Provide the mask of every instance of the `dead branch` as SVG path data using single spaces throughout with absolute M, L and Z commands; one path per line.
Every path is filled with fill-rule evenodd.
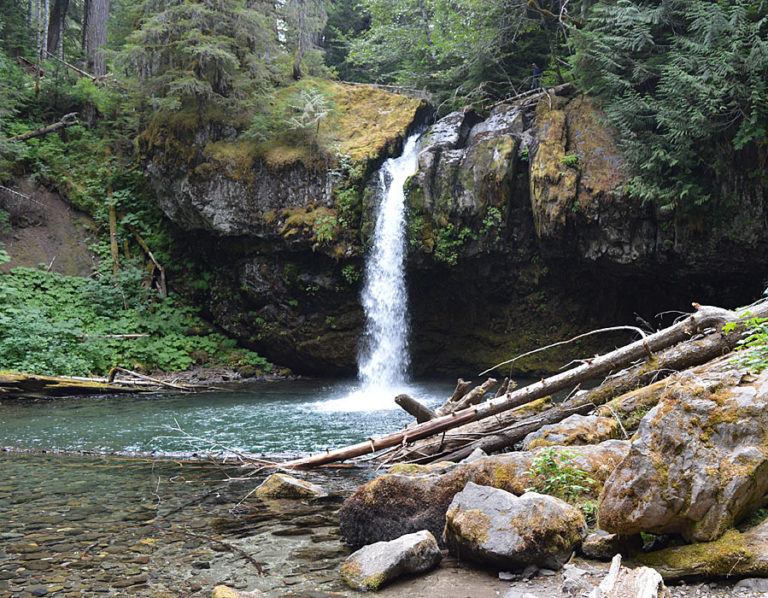
M 631 330 L 639 333 L 643 340 L 647 335 L 643 330 L 637 327 L 631 326 L 616 326 L 590 331 L 567 340 L 558 342 L 542 347 L 536 349 L 517 356 L 511 359 L 495 365 L 480 373 L 479 375 L 484 375 L 496 369 L 505 365 L 509 365 L 525 357 L 559 346 L 565 345 L 590 336 L 607 332 L 612 332 L 622 330 Z
M 167 297 L 167 292 L 166 275 L 165 270 L 156 259 L 146 242 L 144 240 L 133 228 L 129 227 L 130 230 L 137 242 L 158 271 L 160 275 L 160 279 L 158 285 L 158 291 L 161 297 Z
M 172 388 L 177 390 L 192 391 L 197 390 L 192 387 L 189 387 L 168 383 L 149 376 L 143 375 L 121 367 L 115 366 L 109 372 L 107 379 L 109 382 L 113 382 L 117 373 L 123 373 L 140 379 L 145 380 L 157 385 Z
M 19 141 L 24 141 L 33 138 L 43 136 L 60 129 L 79 124 L 79 122 L 76 117 L 78 113 L 74 112 L 63 116 L 57 123 L 22 134 L 7 139 L 6 142 Z

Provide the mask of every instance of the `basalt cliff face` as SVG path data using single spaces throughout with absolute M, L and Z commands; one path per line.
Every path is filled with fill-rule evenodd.
M 736 173 L 729 182 L 736 198 L 724 218 L 669 206 L 641 205 L 625 192 L 630 180 L 614 137 L 595 103 L 566 86 L 534 99 L 494 108 L 485 119 L 469 108 L 447 115 L 432 126 L 423 137 L 418 173 L 407 183 L 412 363 L 418 373 L 471 371 L 601 325 L 634 323 L 635 314 L 650 321 L 661 310 L 686 309 L 694 301 L 732 306 L 755 299 L 768 272 L 763 260 L 768 243 L 766 190 L 745 186 Z M 421 102 L 363 88 L 347 95 L 349 118 L 336 157 L 276 155 L 246 142 L 233 142 L 234 130 L 221 125 L 194 123 L 184 127 L 157 124 L 138 140 L 144 164 L 165 213 L 183 232 L 180 249 L 207 267 L 207 282 L 195 291 L 215 322 L 264 355 L 306 374 L 354 373 L 363 316 L 358 297 L 376 201 L 376 169 L 385 158 L 398 152 L 407 133 L 428 118 L 428 108 Z M 603 340 L 515 363 L 517 372 L 546 370 L 558 366 L 572 354 L 584 357 Z

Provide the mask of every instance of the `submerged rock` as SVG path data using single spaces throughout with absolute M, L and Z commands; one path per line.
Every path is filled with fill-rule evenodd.
M 761 505 L 768 488 L 768 444 L 765 433 L 768 426 L 768 371 L 751 381 L 738 372 L 731 371 L 723 373 L 711 372 L 681 380 L 669 388 L 659 403 L 644 417 L 632 442 L 630 452 L 606 482 L 600 498 L 598 513 L 600 527 L 608 531 L 626 534 L 643 533 L 678 533 L 688 540 L 706 541 L 715 539 Z
M 275 473 L 268 477 L 254 492 L 255 497 L 278 498 L 312 498 L 327 495 L 321 487 L 306 481 L 298 479 L 283 473 Z
M 577 445 L 596 444 L 605 440 L 615 439 L 618 433 L 618 422 L 613 418 L 574 414 L 556 424 L 543 426 L 541 429 L 526 436 L 522 443 L 522 450 L 528 450 L 541 446 L 564 445 Z
M 551 496 L 529 492 L 519 497 L 503 490 L 470 483 L 455 496 L 447 512 L 444 540 L 450 551 L 459 558 L 502 569 L 521 569 L 528 565 L 534 565 L 557 569 L 561 568 L 570 557 L 587 532 L 586 520 L 579 510 L 561 500 Z
M 361 591 L 376 590 L 402 575 L 421 573 L 431 570 L 441 561 L 442 555 L 435 538 L 429 531 L 424 530 L 387 542 L 379 542 L 366 546 L 349 556 L 341 568 L 341 578 L 353 588 Z
M 429 529 L 437 538 L 441 538 L 445 523 L 445 514 L 454 496 L 470 482 L 502 489 L 517 495 L 523 494 L 532 481 L 528 473 L 536 453 L 532 451 L 485 457 L 471 463 L 457 465 L 442 475 L 427 473 L 427 468 L 420 466 L 406 466 L 399 471 L 414 471 L 411 475 L 384 474 L 361 486 L 343 505 L 340 511 L 341 530 L 344 541 L 354 548 L 384 540 L 388 540 L 423 529 Z M 598 482 L 597 488 L 593 490 L 595 499 L 601 484 L 628 452 L 629 442 L 609 441 L 595 446 L 572 447 L 568 450 L 574 455 L 570 465 L 581 469 Z
M 243 592 L 241 592 L 223 585 L 220 585 L 215 587 L 212 593 L 212 598 L 259 598 L 264 596 L 264 594 L 258 590 Z

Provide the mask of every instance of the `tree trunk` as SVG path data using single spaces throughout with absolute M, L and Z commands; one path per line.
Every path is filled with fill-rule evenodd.
M 104 47 L 107 41 L 107 24 L 109 9 L 109 0 L 86 0 L 84 8 L 82 46 L 85 57 L 85 70 L 97 77 L 106 75 L 106 61 Z
M 47 52 L 58 56 L 59 60 L 63 61 L 63 47 L 64 27 L 65 21 L 69 6 L 69 0 L 55 0 L 51 14 L 47 40 Z

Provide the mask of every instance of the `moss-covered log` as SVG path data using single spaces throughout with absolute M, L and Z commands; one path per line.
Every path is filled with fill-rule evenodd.
M 155 390 L 146 386 L 138 386 L 127 383 L 109 383 L 105 381 L 63 377 L 43 376 L 4 371 L 0 371 L 0 400 L 7 398 L 50 398 L 54 397 L 133 392 L 147 392 Z

